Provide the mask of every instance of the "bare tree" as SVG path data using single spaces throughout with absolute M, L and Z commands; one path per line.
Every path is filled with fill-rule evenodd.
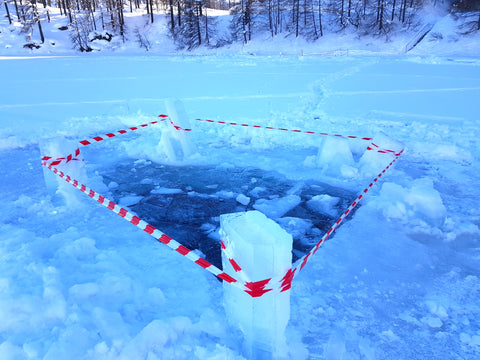
M 4 0 L 4 4 L 7 15 L 9 22 L 10 26 L 12 23 L 12 21 L 9 10 L 7 5 L 7 1 L 5 0 Z

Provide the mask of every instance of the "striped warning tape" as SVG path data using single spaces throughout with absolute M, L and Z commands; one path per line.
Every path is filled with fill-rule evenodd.
M 78 142 L 80 145 L 85 146 L 100 142 L 104 140 L 128 133 L 143 128 L 160 123 L 169 119 L 168 115 L 162 115 L 157 116 L 161 119 L 159 121 L 155 121 L 128 128 L 105 134 L 106 135 L 97 136 L 87 139 Z M 40 160 L 47 162 L 52 165 L 55 166 L 63 163 L 67 163 L 73 160 L 79 160 L 77 158 L 80 154 L 80 148 L 77 148 L 74 153 L 75 154 L 70 154 L 64 157 L 54 158 L 50 156 L 43 156 Z M 179 128 L 176 130 L 183 130 L 185 129 Z
M 69 183 L 115 213 L 149 234 L 159 241 L 213 274 L 219 278 L 243 290 L 253 297 L 259 297 L 270 291 L 278 291 L 282 292 L 290 289 L 292 281 L 305 266 L 308 261 L 339 226 L 343 221 L 353 210 L 373 186 L 398 159 L 404 150 L 397 152 L 393 150 L 383 149 L 371 142 L 371 146 L 367 146 L 367 150 L 375 150 L 380 153 L 390 154 L 396 156 L 373 180 L 338 219 L 313 248 L 303 257 L 297 261 L 297 265 L 291 268 L 280 278 L 272 278 L 251 282 L 239 264 L 232 258 L 223 241 L 221 242 L 222 250 L 226 252 L 227 257 L 238 277 L 232 276 L 224 272 L 156 228 L 98 193 L 59 170 L 54 166 L 74 160 L 78 160 L 80 151 L 77 147 L 75 153 L 62 158 L 42 157 L 42 164 Z M 270 129 L 342 137 L 369 141 L 373 138 L 350 136 L 344 136 L 336 134 L 332 135 L 307 131 L 291 130 L 283 128 L 263 127 L 256 125 L 240 124 L 209 120 L 195 119 L 199 121 L 249 127 Z M 189 131 L 193 130 L 176 126 L 167 115 L 158 115 L 162 120 L 115 132 L 121 134 L 164 121 L 169 120 L 176 130 Z M 116 136 L 116 133 L 107 133 L 106 137 L 98 136 L 88 140 L 79 141 L 81 145 L 86 146 Z
M 299 133 L 315 135 L 328 136 L 343 138 L 348 139 L 356 139 L 366 141 L 371 141 L 374 139 L 370 137 L 349 136 L 338 134 L 334 134 L 322 132 L 312 131 L 306 131 L 298 129 L 289 129 L 281 127 L 262 126 L 258 125 L 254 125 L 243 123 L 221 121 L 217 121 L 213 120 L 196 118 L 196 121 L 208 123 L 214 123 L 226 125 L 255 128 L 256 129 L 260 129 L 275 130 L 287 132 Z M 399 153 L 393 150 L 380 148 L 380 147 L 372 142 L 371 146 L 367 146 L 367 150 L 371 150 L 376 151 L 380 153 L 390 153 L 396 155 Z M 183 129 L 175 125 L 170 118 L 171 124 L 178 130 L 190 131 L 193 129 Z
M 132 127 L 114 132 L 108 133 L 102 136 L 96 136 L 92 138 L 80 141 L 80 144 L 84 146 L 90 145 L 90 144 L 102 141 L 110 138 L 130 132 L 153 125 L 166 120 L 168 119 L 168 115 L 159 115 L 160 118 L 163 118 L 159 121 L 155 121 L 133 127 Z
M 55 158 L 53 158 L 49 156 L 44 156 L 40 159 L 45 162 L 49 162 L 49 164 L 54 166 L 58 165 L 62 163 L 67 163 L 74 160 L 78 161 L 79 160 L 78 156 L 80 155 L 80 150 L 78 147 L 73 154 L 70 154 L 65 157 Z
M 237 278 L 245 283 L 249 282 L 251 280 L 239 264 L 234 260 L 232 255 L 230 251 L 227 247 L 223 238 L 222 240 L 221 238 L 220 243 L 222 252 L 223 252 L 234 270 Z M 226 238 L 227 235 L 221 230 L 220 234 L 221 234 L 222 237 Z
M 196 121 L 203 122 L 212 123 L 216 123 L 224 125 L 230 125 L 234 126 L 249 127 L 259 129 L 278 130 L 288 132 L 300 133 L 316 135 L 331 136 L 346 138 L 351 139 L 357 139 L 369 141 L 373 139 L 369 137 L 347 136 L 336 134 L 330 134 L 322 132 L 308 131 L 297 129 L 286 129 L 288 128 L 266 126 L 254 125 L 243 123 L 230 122 L 210 120 L 208 119 L 201 119 L 197 118 Z
M 317 252 L 320 247 L 330 236 L 339 226 L 343 221 L 355 208 L 369 191 L 379 180 L 386 172 L 386 171 L 390 169 L 403 153 L 404 149 L 396 154 L 394 159 L 380 172 L 358 196 L 342 214 L 330 228 L 313 248 L 307 254 L 297 261 L 298 265 L 291 270 L 291 274 L 287 274 L 284 276 L 288 277 L 290 284 L 287 286 L 290 287 L 291 281 L 297 275 L 299 271 L 303 269 L 306 264 L 311 257 L 313 255 Z
M 41 163 L 61 178 L 99 203 L 147 233 L 160 242 L 166 245 L 177 252 L 213 274 L 221 279 L 230 283 L 237 283 L 238 281 L 192 251 L 145 221 L 129 212 L 128 210 L 122 207 L 93 190 L 52 165 L 45 162 Z
M 297 260 L 297 265 L 288 270 L 282 278 L 271 278 L 253 282 L 248 282 L 248 278 L 242 268 L 227 249 L 223 240 L 221 242 L 222 251 L 224 251 L 227 258 L 234 270 L 240 277 L 244 281 L 245 291 L 253 297 L 258 297 L 270 291 L 278 291 L 282 292 L 290 289 L 292 281 L 305 266 L 311 257 L 317 252 L 320 247 L 332 234 L 355 208 L 369 191 L 378 181 L 394 164 L 402 154 L 404 150 L 401 150 L 396 156 L 373 180 L 358 196 L 335 222 L 312 249 L 305 255 L 301 259 Z

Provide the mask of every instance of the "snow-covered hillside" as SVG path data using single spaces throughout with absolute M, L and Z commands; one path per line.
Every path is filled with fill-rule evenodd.
M 116 36 L 111 37 L 106 31 L 97 31 L 97 35 L 101 34 L 106 38 L 92 41 L 89 45 L 95 54 L 101 53 L 106 54 L 178 54 L 191 55 L 220 54 L 294 55 L 313 54 L 320 55 L 399 54 L 410 53 L 416 55 L 475 56 L 480 54 L 480 35 L 478 31 L 468 34 L 462 34 L 465 30 L 464 25 L 467 20 L 466 14 L 459 13 L 454 15 L 447 12 L 447 2 L 438 1 L 420 11 L 410 23 L 403 26 L 397 25 L 387 33 L 379 32 L 374 29 L 362 31 L 353 26 L 340 30 L 332 24 L 327 11 L 324 27 L 324 35 L 313 41 L 308 41 L 303 37 L 298 37 L 288 32 L 281 33 L 273 37 L 267 30 L 254 32 L 252 39 L 246 44 L 240 41 L 227 45 L 224 39 L 229 39 L 229 28 L 232 17 L 227 11 L 209 9 L 205 10 L 216 25 L 216 34 L 212 35 L 211 46 L 204 44 L 191 51 L 181 50 L 173 40 L 169 28 L 169 15 L 156 11 L 155 20 L 152 24 L 149 15 L 142 9 L 125 12 L 125 37 L 120 36 L 118 32 L 108 31 Z M 42 45 L 38 29 L 35 25 L 29 33 L 21 33 L 22 25 L 18 22 L 9 23 L 6 16 L 0 17 L 0 56 L 24 56 L 69 55 L 79 53 L 72 48 L 71 31 L 67 30 L 69 22 L 68 17 L 60 14 L 58 8 L 48 7 L 39 7 L 45 41 Z M 37 44 L 38 48 L 25 48 L 25 44 Z M 4 15 L 5 11 L 2 6 L 0 14 Z M 218 48 L 215 44 L 225 44 Z M 51 20 L 47 21 L 47 13 Z
M 47 192 L 40 163 L 40 146 L 54 136 L 81 139 L 156 120 L 158 114 L 165 113 L 164 99 L 181 98 L 190 117 L 348 135 L 373 136 L 382 131 L 406 145 L 405 153 L 370 192 L 356 212 L 315 255 L 292 283 L 291 318 L 287 331 L 289 359 L 477 359 L 480 355 L 480 244 L 478 111 L 480 59 L 466 58 L 367 56 L 238 56 L 174 57 L 90 56 L 1 60 L 2 82 L 0 93 L 0 184 L 0 359 L 242 359 L 241 337 L 229 327 L 222 304 L 222 285 L 217 279 L 76 190 L 80 203 L 69 207 Z M 322 183 L 350 194 L 360 193 L 371 179 L 358 160 L 365 148 L 352 140 L 342 161 L 334 161 L 335 151 L 317 161 L 318 148 L 323 144 L 322 136 L 241 128 L 197 121 L 191 134 L 199 148 L 188 165 L 207 168 L 203 178 L 183 172 L 183 183 L 167 185 L 164 152 L 157 146 L 165 124 L 82 148 L 91 187 L 132 209 L 147 196 L 206 196 L 211 201 L 243 207 L 246 196 L 260 204 L 287 194 L 298 194 L 317 211 L 339 215 L 343 201 L 322 200 Z M 322 235 L 297 213 L 277 221 L 306 243 Z M 233 173 L 245 174 L 245 185 L 234 185 L 228 177 Z M 203 229 L 214 237 L 216 220 L 210 219 Z M 189 233 L 178 227 L 177 241 L 188 241 Z

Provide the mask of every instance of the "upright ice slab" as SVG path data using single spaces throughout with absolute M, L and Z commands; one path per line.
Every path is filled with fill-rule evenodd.
M 372 150 L 366 150 L 360 159 L 359 163 L 362 173 L 368 176 L 374 176 L 384 169 L 387 164 L 395 157 L 395 154 L 400 152 L 404 148 L 404 144 L 401 142 L 391 138 L 383 132 L 379 132 L 373 139 L 369 147 Z
M 278 282 L 291 266 L 292 237 L 275 222 L 258 211 L 226 214 L 220 216 L 221 234 L 224 244 L 224 248 L 222 252 L 222 262 L 224 271 L 245 281 L 252 282 L 273 278 L 270 284 Z M 224 282 L 224 303 L 229 322 L 240 329 L 244 335 L 244 346 L 245 356 L 249 359 L 282 359 L 287 357 L 286 341 L 284 332 L 290 317 L 290 289 L 283 292 L 275 291 L 269 291 L 258 297 L 253 297 L 241 289 Z M 270 288 L 267 283 L 265 290 Z
M 182 101 L 170 99 L 166 101 L 167 111 L 171 121 L 168 121 L 168 126 L 163 132 L 158 146 L 158 150 L 166 155 L 168 161 L 174 163 L 178 163 L 183 161 L 187 158 L 195 153 L 196 149 L 192 136 L 188 134 L 192 128 L 191 123 L 185 110 Z
M 324 136 L 320 141 L 319 149 L 316 161 L 318 166 L 322 168 L 322 173 L 332 176 L 336 176 L 340 175 L 345 176 L 352 175 L 352 167 L 354 163 L 353 155 L 349 146 L 349 141 L 343 138 L 330 136 Z
M 45 139 L 40 142 L 42 156 L 49 156 L 53 159 L 66 158 L 71 155 L 71 160 L 67 162 L 65 159 L 54 167 L 63 172 L 81 183 L 85 184 L 87 180 L 87 176 L 83 157 L 81 153 L 76 153 L 79 148 L 79 144 L 77 140 L 66 139 L 62 137 L 56 137 Z M 48 191 L 53 198 L 62 202 L 71 207 L 77 205 L 81 194 L 73 188 L 71 184 L 62 179 L 45 167 L 43 167 L 45 183 Z

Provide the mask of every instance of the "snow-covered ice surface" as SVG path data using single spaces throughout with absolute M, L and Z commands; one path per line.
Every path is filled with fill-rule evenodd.
M 165 111 L 164 99 L 181 98 L 190 117 L 370 137 L 382 132 L 406 144 L 406 152 L 364 199 L 362 205 L 309 262 L 292 284 L 291 318 L 286 332 L 290 359 L 474 359 L 480 357 L 480 284 L 479 135 L 480 62 L 479 58 L 397 57 L 262 57 L 240 56 L 206 57 L 90 57 L 2 60 L 2 84 L 0 92 L 0 163 L 2 167 L 0 217 L 0 355 L 2 359 L 242 359 L 239 335 L 229 329 L 222 305 L 222 285 L 217 279 L 79 192 L 80 203 L 73 208 L 65 206 L 60 198 L 49 196 L 43 181 L 39 144 L 55 136 L 82 139 L 154 120 Z M 351 194 L 360 192 L 372 179 L 360 165 L 365 143 L 349 140 L 352 160 L 322 168 L 321 136 L 195 122 L 191 135 L 199 151 L 183 169 L 196 165 L 218 169 L 218 181 L 205 184 L 205 193 L 238 207 L 253 206 L 262 197 L 266 202 L 288 196 L 293 200 L 313 180 Z M 90 187 L 112 198 L 122 193 L 124 205 L 133 209 L 144 200 L 143 188 L 156 197 L 203 196 L 194 188 L 167 186 L 159 178 L 144 176 L 134 193 L 113 176 L 115 168 L 133 172 L 150 164 L 163 164 L 164 154 L 157 146 L 164 124 L 83 148 Z M 253 176 L 246 188 L 222 188 L 223 171 L 254 167 L 290 184 L 275 195 Z M 307 235 L 313 224 L 290 214 L 276 220 L 297 239 Z M 319 193 L 311 195 L 309 209 L 334 214 L 337 202 Z M 215 225 L 203 227 L 215 240 Z

